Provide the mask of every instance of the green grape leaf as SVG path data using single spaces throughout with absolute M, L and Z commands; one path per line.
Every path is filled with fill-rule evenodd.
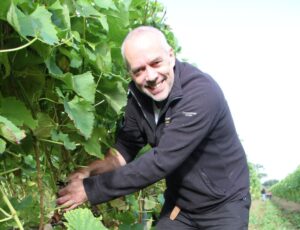
M 0 153 L 3 153 L 5 151 L 6 147 L 6 143 L 1 137 L 0 140 Z
M 93 130 L 93 126 L 95 118 L 94 113 L 94 107 L 87 101 L 76 96 L 75 96 L 73 100 L 67 102 L 65 97 L 64 106 L 65 110 L 70 118 L 70 119 L 74 121 L 75 126 L 86 139 L 90 139 Z
M 94 78 L 90 71 L 80 75 L 73 75 L 73 83 L 74 91 L 79 95 L 89 102 L 94 103 L 95 99 L 96 85 L 94 81 Z
M 45 63 L 47 67 L 50 74 L 56 77 L 62 75 L 63 73 L 61 69 L 57 66 L 54 54 L 50 56 L 49 56 L 45 59 Z
M 68 57 L 70 61 L 70 66 L 74 68 L 79 68 L 82 64 L 83 61 L 82 58 L 74 49 L 68 50 L 62 47 L 59 47 L 59 51 Z
M 30 15 L 32 19 L 33 29 L 34 27 L 35 32 L 38 36 L 40 38 L 46 43 L 52 45 L 56 43 L 58 43 L 59 40 L 57 36 L 57 32 L 54 25 L 51 20 L 51 18 L 52 14 L 48 11 L 46 10 L 45 6 L 38 6 L 34 12 Z
M 12 3 L 8 12 L 7 16 L 7 20 L 21 36 L 25 37 L 28 36 L 38 37 L 44 42 L 51 45 L 58 43 L 59 40 L 57 36 L 57 32 L 54 25 L 51 20 L 52 14 L 47 10 L 46 10 L 45 6 L 38 6 L 35 10 L 31 15 L 26 15 L 20 10 Z
M 118 10 L 116 6 L 113 1 L 114 0 L 95 0 L 95 3 L 98 7 L 106 9 Z
M 20 101 L 13 97 L 9 97 L 5 98 L 2 98 L 0 108 L 0 113 L 11 121 L 16 125 L 19 126 L 23 126 L 23 124 L 24 124 L 30 128 L 33 129 L 37 126 L 37 121 L 34 120 L 32 116 L 30 111 L 26 108 L 25 104 L 21 101 Z
M 94 103 L 95 100 L 96 86 L 93 75 L 92 76 L 91 72 L 87 72 L 79 75 L 73 75 L 70 73 L 68 73 L 58 78 L 59 79 L 63 81 L 67 86 L 69 88 L 73 90 L 80 96 L 90 103 Z
M 80 16 L 86 17 L 93 16 L 99 16 L 103 15 L 98 11 L 86 0 L 78 0 L 76 6 L 77 15 Z
M 56 0 L 48 9 L 51 11 L 52 15 L 52 20 L 54 24 L 63 30 L 70 30 L 71 26 L 70 17 L 70 13 L 68 8 L 66 4 L 62 5 L 61 4 L 59 0 Z
M 120 211 L 125 211 L 129 209 L 129 204 L 128 206 L 123 198 L 118 198 L 116 199 L 115 199 L 111 201 L 110 200 L 110 205 L 114 208 L 118 209 Z
M 107 102 L 113 109 L 117 114 L 119 114 L 121 110 L 125 105 L 127 100 L 127 93 L 123 86 L 122 82 L 117 78 L 119 77 L 115 77 L 115 80 L 114 78 L 110 79 L 106 79 L 105 81 L 101 82 L 101 92 L 104 96 L 106 98 Z
M 24 156 L 24 163 L 31 168 L 34 169 L 36 168 L 36 162 L 33 156 L 34 155 L 28 154 L 30 155 Z
M 106 15 L 102 15 L 99 19 L 100 22 L 103 28 L 107 31 L 109 30 L 109 25 L 108 24 Z
M 22 139 L 26 137 L 25 132 L 25 131 L 20 129 L 16 126 L 9 120 L 6 118 L 2 116 L 0 116 L 0 135 L 4 137 L 6 139 L 14 143 L 19 144 Z
M 7 10 L 8 12 L 11 2 L 12 1 L 1 1 L 0 4 L 0 19 L 5 20 L 6 20 Z
M 103 159 L 104 155 L 102 152 L 100 142 L 101 141 L 107 144 L 105 140 L 106 136 L 106 130 L 103 128 L 102 128 L 98 127 L 100 128 L 95 128 L 93 131 L 91 138 L 90 138 L 85 142 L 83 144 L 85 151 L 91 155 L 95 156 L 99 158 Z
M 111 54 L 109 44 L 105 43 L 104 44 L 98 45 L 96 48 L 96 63 L 99 68 L 103 72 L 107 73 L 111 72 L 112 66 Z
M 144 206 L 145 210 L 150 210 L 154 208 L 155 208 L 155 207 L 157 203 L 153 197 L 146 197 L 144 200 Z
M 63 141 L 65 148 L 69 150 L 73 150 L 76 149 L 76 143 L 70 140 L 69 136 L 67 135 L 69 134 L 65 134 L 61 132 L 58 132 L 58 133 L 54 130 L 52 130 L 51 135 L 52 140 L 57 141 Z
M 7 20 L 21 36 L 25 37 L 27 36 L 31 36 L 35 37 L 36 35 L 32 24 L 32 20 L 30 16 L 26 15 L 20 10 L 12 3 L 8 11 L 7 16 Z
M 65 224 L 68 230 L 105 230 L 108 229 L 104 226 L 99 218 L 94 217 L 92 213 L 89 209 L 85 208 L 80 208 L 65 212 L 64 216 L 67 222 Z
M 51 132 L 56 126 L 55 122 L 51 119 L 49 115 L 45 113 L 38 113 L 37 116 L 38 124 L 36 128 L 33 131 L 34 136 L 38 137 L 39 138 L 47 138 L 51 136 Z

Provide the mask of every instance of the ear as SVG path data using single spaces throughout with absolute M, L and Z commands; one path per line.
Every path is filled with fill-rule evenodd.
M 172 69 L 175 65 L 176 57 L 174 51 L 172 47 L 170 47 L 169 50 L 170 63 L 172 67 Z

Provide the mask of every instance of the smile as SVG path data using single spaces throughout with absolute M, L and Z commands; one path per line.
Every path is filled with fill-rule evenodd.
M 158 83 L 154 85 L 146 85 L 145 88 L 147 88 L 151 90 L 154 90 L 158 88 L 162 85 L 165 80 L 163 80 Z

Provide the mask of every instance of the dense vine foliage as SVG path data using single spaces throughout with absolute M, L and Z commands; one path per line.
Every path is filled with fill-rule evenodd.
M 139 25 L 152 25 L 164 31 L 171 44 L 178 50 L 173 34 L 163 20 L 163 7 L 159 2 L 147 0 L 74 0 L 5 0 L 0 2 L 0 125 L 0 183 L 1 193 L 0 206 L 0 229 L 8 229 L 16 226 L 27 229 L 37 226 L 42 227 L 57 215 L 56 222 L 61 223 L 55 210 L 55 195 L 58 189 L 57 182 L 65 180 L 67 175 L 76 168 L 96 158 L 102 158 L 107 149 L 113 144 L 117 121 L 122 114 L 122 109 L 126 101 L 127 75 L 120 52 L 121 43 L 128 31 Z M 151 187 L 146 191 L 123 198 L 99 207 L 93 207 L 94 214 L 101 213 L 104 223 L 107 227 L 142 225 L 153 216 L 148 213 L 163 201 L 156 191 L 162 189 L 163 185 L 159 184 Z
M 300 165 L 294 172 L 290 174 L 285 178 L 271 187 L 271 190 L 273 194 L 274 195 L 287 200 L 296 202 L 300 203 Z
M 250 191 L 252 199 L 258 199 L 260 198 L 261 184 L 260 179 L 258 175 L 259 173 L 256 169 L 253 164 L 249 162 L 248 164 L 250 176 Z

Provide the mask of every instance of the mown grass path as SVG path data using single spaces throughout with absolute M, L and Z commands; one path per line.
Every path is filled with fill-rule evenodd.
M 291 211 L 284 210 L 269 200 L 266 201 L 254 200 L 251 207 L 250 214 L 250 219 L 249 230 L 300 230 L 300 213 Z

